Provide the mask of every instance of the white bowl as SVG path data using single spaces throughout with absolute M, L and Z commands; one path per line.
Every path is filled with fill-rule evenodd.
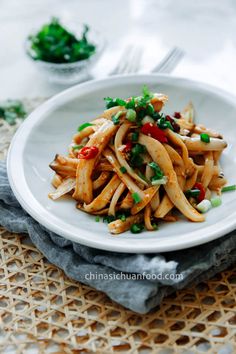
M 213 87 L 193 81 L 169 76 L 168 75 L 142 75 L 115 77 L 102 80 L 92 81 L 73 87 L 57 95 L 42 105 L 29 116 L 17 132 L 10 147 L 7 164 L 10 184 L 18 200 L 28 213 L 47 228 L 64 237 L 82 244 L 101 249 L 124 252 L 157 252 L 181 249 L 204 243 L 224 235 L 236 227 L 236 192 L 223 193 L 223 205 L 208 212 L 205 223 L 193 223 L 186 220 L 182 220 L 175 223 L 164 223 L 159 225 L 159 230 L 154 232 L 143 232 L 139 234 L 134 234 L 127 232 L 118 236 L 112 236 L 108 231 L 107 225 L 101 222 L 96 223 L 95 218 L 76 209 L 74 200 L 66 198 L 54 202 L 48 198 L 48 193 L 53 190 L 51 183 L 53 173 L 48 166 L 53 159 L 56 153 L 66 154 L 72 136 L 80 124 L 91 120 L 103 111 L 104 107 L 103 98 L 107 96 L 116 97 L 128 97 L 139 94 L 143 84 L 147 84 L 151 90 L 165 93 L 170 97 L 165 109 L 166 112 L 180 111 L 191 99 L 196 109 L 196 119 L 209 127 L 213 128 L 223 134 L 228 143 L 228 147 L 222 157 L 222 166 L 229 183 L 234 185 L 236 178 L 236 148 L 235 135 L 236 99 L 231 95 Z

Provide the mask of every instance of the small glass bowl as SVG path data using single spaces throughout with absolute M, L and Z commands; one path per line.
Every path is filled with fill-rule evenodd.
M 87 59 L 80 60 L 76 62 L 68 63 L 53 63 L 40 60 L 34 60 L 30 54 L 31 42 L 28 38 L 26 41 L 25 47 L 27 55 L 44 76 L 51 82 L 59 84 L 67 85 L 71 85 L 84 80 L 89 76 L 89 72 L 92 68 L 97 62 L 103 51 L 105 47 L 105 41 L 99 32 L 92 29 L 90 29 L 88 35 L 88 41 L 92 43 L 96 46 L 96 52 Z M 74 30 L 71 25 L 67 26 L 75 35 L 78 34 L 78 39 L 82 32 L 83 26 L 84 25 L 78 24 L 76 26 Z

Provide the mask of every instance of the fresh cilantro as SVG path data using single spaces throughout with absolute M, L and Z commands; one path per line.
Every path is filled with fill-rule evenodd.
M 0 104 L 0 118 L 4 119 L 8 124 L 12 125 L 16 124 L 16 120 L 17 118 L 24 119 L 26 116 L 26 111 L 22 102 L 18 100 L 8 100 Z
M 125 107 L 128 109 L 135 109 L 135 98 L 133 97 L 126 103 Z
M 146 151 L 146 147 L 143 145 L 138 143 L 136 144 L 135 144 L 131 151 L 132 154 L 137 155 L 142 154 L 140 153 L 145 153 Z
M 160 118 L 160 120 L 159 118 L 157 124 L 160 129 L 166 129 L 168 128 L 172 130 L 172 131 L 174 130 L 172 125 L 170 121 L 167 120 L 165 115 L 162 114 Z
M 153 99 L 153 93 L 148 89 L 147 85 L 144 85 L 142 89 L 143 97 L 151 99 L 152 97 Z
M 135 233 L 134 234 L 142 232 L 143 228 L 144 230 L 144 225 L 142 224 L 133 224 L 130 229 L 131 233 Z
M 153 105 L 150 103 L 147 105 L 146 111 L 146 115 L 148 115 L 152 117 L 155 112 Z
M 117 106 L 126 106 L 126 101 L 122 99 L 118 98 L 115 98 L 108 97 L 104 98 L 104 99 L 106 103 L 106 107 L 107 109 Z
M 130 157 L 130 161 L 129 161 L 131 166 L 134 167 L 141 167 L 143 163 L 143 158 L 139 155 L 146 152 L 146 149 L 144 145 L 138 143 L 134 145 L 134 146 L 131 150 Z
M 28 39 L 30 43 L 30 47 L 28 50 L 28 54 L 35 60 L 39 60 L 54 63 L 71 63 L 82 60 L 87 59 L 96 52 L 96 46 L 88 41 L 87 36 L 89 29 L 88 25 L 84 25 L 83 31 L 80 38 L 78 38 L 61 25 L 60 21 L 56 18 L 52 18 L 50 23 L 43 25 L 39 31 L 34 35 L 29 36 Z

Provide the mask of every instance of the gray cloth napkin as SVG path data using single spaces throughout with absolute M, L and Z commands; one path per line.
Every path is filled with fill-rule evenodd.
M 162 302 L 163 297 L 177 290 L 187 286 L 191 286 L 209 278 L 234 263 L 236 259 L 236 231 L 232 232 L 224 237 L 202 245 L 181 251 L 169 252 L 161 254 L 127 254 L 103 251 L 81 245 L 65 239 L 46 229 L 26 213 L 15 198 L 8 181 L 5 162 L 0 162 L 0 224 L 11 232 L 28 234 L 31 240 L 50 262 L 63 269 L 68 276 L 91 286 L 106 293 L 113 300 L 134 311 L 141 313 L 146 313 Z M 177 273 L 182 275 L 176 277 Z

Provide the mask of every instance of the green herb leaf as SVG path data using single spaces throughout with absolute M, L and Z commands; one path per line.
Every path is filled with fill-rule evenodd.
M 96 52 L 96 46 L 88 41 L 87 36 L 89 29 L 88 25 L 84 25 L 83 31 L 80 38 L 78 38 L 64 27 L 60 23 L 59 19 L 55 18 L 52 18 L 51 22 L 42 26 L 40 30 L 34 35 L 29 36 L 28 39 L 30 43 L 30 47 L 27 53 L 35 60 L 40 60 L 53 63 L 70 63 L 82 60 L 87 59 Z
M 139 133 L 137 132 L 133 132 L 131 136 L 131 141 L 135 142 L 138 141 L 139 135 Z
M 133 153 L 131 154 L 138 155 L 142 153 L 145 153 L 146 151 L 146 147 L 144 145 L 137 143 L 132 149 L 131 151 Z
M 103 222 L 105 222 L 109 223 L 115 221 L 115 217 L 112 215 L 108 215 L 103 217 Z
M 163 113 L 160 118 L 158 120 L 157 124 L 160 129 L 166 129 L 168 128 L 172 130 L 172 131 L 174 130 L 172 124 L 168 121 L 164 115 Z
M 153 105 L 150 103 L 149 103 L 146 109 L 146 115 L 148 115 L 152 117 L 155 112 Z
M 108 97 L 104 98 L 104 99 L 106 103 L 106 107 L 107 109 L 117 106 L 126 106 L 126 101 L 119 98 L 115 98 Z
M 142 93 L 145 98 L 149 98 L 149 99 L 153 98 L 153 93 L 151 92 L 150 91 L 147 86 L 148 85 L 144 85 L 142 89 Z
M 93 126 L 93 124 L 89 123 L 83 123 L 85 124 L 80 125 L 78 129 L 79 132 L 85 129 L 86 127 Z
M 129 161 L 131 166 L 134 167 L 141 167 L 143 163 L 143 158 L 139 155 L 146 152 L 146 147 L 143 145 L 138 143 L 134 145 L 134 146 L 131 150 L 130 156 L 130 160 Z
M 140 167 L 142 166 L 144 161 L 142 157 L 138 155 L 131 155 L 130 159 L 129 161 L 131 166 L 134 167 Z
M 74 150 L 79 150 L 85 146 L 83 145 L 75 145 L 71 148 Z
M 158 230 L 158 225 L 155 223 L 153 223 L 152 226 L 154 229 L 154 230 Z
M 100 221 L 100 217 L 98 216 L 96 216 L 95 219 L 96 222 L 99 222 Z
M 126 109 L 135 109 L 135 99 L 133 96 L 126 104 L 126 106 L 125 104 Z
M 24 119 L 26 116 L 26 111 L 24 107 L 22 102 L 18 100 L 7 100 L 0 105 L 0 117 L 8 122 L 8 124 L 12 125 L 16 124 L 16 120 L 17 118 Z

